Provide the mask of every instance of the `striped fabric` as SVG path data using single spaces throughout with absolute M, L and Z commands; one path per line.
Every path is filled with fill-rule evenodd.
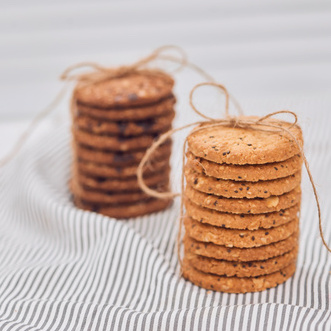
M 304 175 L 300 249 L 295 276 L 282 285 L 260 293 L 239 295 L 218 293 L 202 289 L 191 284 L 180 277 L 176 250 L 176 237 L 179 208 L 179 200 L 167 211 L 129 221 L 119 221 L 77 209 L 72 205 L 67 187 L 70 161 L 70 143 L 69 124 L 55 129 L 37 143 L 26 147 L 13 162 L 0 171 L 0 330 L 190 330 L 331 330 L 330 289 L 330 272 L 331 260 L 319 237 L 316 210 L 311 188 Z M 305 132 L 306 151 L 320 194 L 322 206 L 326 239 L 331 243 L 331 172 L 330 128 L 331 116 L 327 111 L 331 104 L 330 97 L 297 103 Z M 181 156 L 179 148 L 174 151 L 173 169 L 179 169 Z M 173 171 L 174 187 L 178 187 L 180 172 Z

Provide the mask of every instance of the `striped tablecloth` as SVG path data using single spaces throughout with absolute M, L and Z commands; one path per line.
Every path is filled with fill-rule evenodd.
M 70 165 L 70 136 L 69 125 L 65 124 L 43 136 L 38 143 L 28 146 L 10 164 L 0 171 L 0 330 L 229 330 L 331 330 L 330 289 L 330 258 L 319 237 L 316 208 L 310 186 L 304 174 L 300 248 L 296 272 L 293 278 L 276 288 L 259 293 L 235 295 L 207 291 L 191 284 L 180 277 L 176 249 L 176 236 L 178 224 L 179 200 L 167 211 L 127 221 L 119 221 L 77 209 L 72 205 L 67 187 Z M 294 104 L 299 108 L 305 135 L 305 146 L 321 199 L 326 240 L 331 243 L 331 170 L 331 131 L 330 98 L 326 97 Z M 175 144 L 173 160 L 173 180 L 175 189 L 179 187 L 180 148 Z

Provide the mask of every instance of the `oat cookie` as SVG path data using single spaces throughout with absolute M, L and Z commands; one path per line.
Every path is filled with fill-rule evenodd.
M 170 76 L 163 72 L 155 70 L 145 70 L 145 71 L 111 79 L 94 84 L 82 85 L 77 85 L 74 91 L 74 96 L 80 103 L 92 106 L 96 106 L 102 108 L 106 108 L 125 107 L 137 105 L 144 105 L 156 102 L 166 97 L 171 94 L 174 84 L 174 80 Z
M 299 185 L 301 181 L 301 171 L 287 177 L 271 180 L 254 182 L 225 180 L 204 175 L 197 172 L 188 167 L 185 167 L 185 175 L 187 183 L 197 190 L 201 192 L 207 193 L 229 198 L 246 198 L 250 199 L 258 197 L 259 198 L 268 198 L 271 196 L 277 196 L 289 192 Z
M 295 143 L 292 136 L 285 132 L 274 132 L 240 128 L 236 127 L 217 126 L 192 133 L 188 137 L 188 146 L 191 152 L 195 155 L 217 163 L 238 164 L 236 165 L 251 164 L 261 164 L 284 161 L 300 153 L 300 149 Z M 283 122 L 276 122 L 288 129 L 301 144 L 303 143 L 302 132 L 298 125 L 291 127 L 291 123 Z M 268 119 L 263 122 L 265 123 L 276 124 L 275 120 Z M 249 119 L 257 119 L 257 117 L 242 117 Z
M 208 257 L 230 261 L 240 261 L 245 262 L 249 261 L 266 260 L 272 258 L 276 256 L 282 255 L 288 252 L 298 245 L 299 232 L 294 232 L 292 235 L 285 239 L 277 242 L 262 246 L 251 248 L 238 248 L 234 247 L 230 248 L 222 245 L 217 245 L 209 242 L 209 243 L 197 241 L 185 234 L 183 241 L 185 246 L 190 247 L 190 250 L 195 254 L 203 256 Z
M 299 216 L 300 205 L 298 204 L 290 208 L 271 213 L 255 214 L 237 214 L 221 212 L 199 206 L 188 199 L 185 199 L 186 214 L 192 218 L 202 223 L 205 223 L 216 226 L 221 227 L 237 229 L 242 229 L 255 230 L 259 228 L 267 228 L 276 227 L 290 221 Z
M 230 277 L 234 276 L 239 277 L 252 277 L 270 274 L 282 269 L 292 263 L 296 261 L 298 249 L 296 246 L 294 249 L 282 255 L 266 260 L 243 262 L 233 262 L 200 256 L 193 254 L 188 248 L 185 255 L 191 265 L 196 269 L 203 272 L 217 275 Z
M 136 136 L 146 134 L 151 134 L 160 132 L 164 132 L 170 129 L 172 121 L 175 115 L 174 109 L 168 113 L 159 117 L 155 117 L 137 121 L 136 122 L 134 118 L 129 121 L 115 121 L 117 122 L 101 119 L 95 119 L 89 116 L 77 116 L 74 120 L 74 125 L 80 129 L 94 134 L 103 134 L 125 136 Z
M 223 245 L 227 247 L 249 248 L 254 247 L 258 247 L 283 240 L 289 237 L 299 229 L 299 221 L 297 217 L 292 221 L 274 228 L 267 229 L 247 230 L 243 230 L 231 229 L 216 227 L 207 224 L 203 224 L 188 217 L 184 217 L 184 221 L 185 229 L 188 236 L 200 242 L 211 242 L 218 245 Z
M 294 274 L 296 267 L 294 262 L 281 270 L 268 275 L 253 277 L 245 277 L 241 278 L 237 277 L 225 277 L 204 273 L 192 267 L 187 259 L 184 257 L 182 270 L 184 278 L 185 278 L 196 285 L 209 290 L 231 293 L 242 293 L 262 291 L 269 288 L 275 287 L 284 282 Z
M 301 196 L 301 189 L 298 187 L 291 191 L 280 196 L 274 196 L 264 199 L 260 198 L 250 199 L 246 199 L 226 198 L 200 192 L 194 189 L 188 184 L 185 191 L 185 196 L 193 202 L 203 207 L 212 209 L 224 212 L 228 212 L 240 214 L 254 214 L 267 213 L 289 208 L 299 203 Z
M 270 180 L 280 178 L 287 177 L 301 170 L 302 164 L 302 159 L 300 155 L 296 155 L 284 161 L 257 165 L 238 165 L 222 163 L 223 164 L 216 163 L 196 156 L 190 152 L 187 152 L 187 166 L 190 167 L 196 171 L 212 177 L 230 180 L 243 181 L 249 181 L 254 182 L 262 180 Z
M 112 152 L 99 150 L 95 149 L 75 143 L 74 142 L 73 147 L 74 153 L 76 158 L 80 160 L 89 161 L 101 164 L 109 165 L 115 167 L 119 167 L 131 165 L 138 165 L 144 156 L 147 150 L 134 151 L 130 152 Z M 171 151 L 171 142 L 162 145 L 154 152 L 152 156 L 155 161 L 163 160 L 170 157 Z
M 157 199 L 150 199 L 141 201 L 137 203 L 127 204 L 104 205 L 94 204 L 88 203 L 79 198 L 75 197 L 74 202 L 77 207 L 83 209 L 100 213 L 106 216 L 117 218 L 130 218 L 135 217 L 142 216 L 163 210 L 170 206 L 173 200 Z

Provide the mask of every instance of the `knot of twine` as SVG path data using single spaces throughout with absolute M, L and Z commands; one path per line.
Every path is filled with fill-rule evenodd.
M 146 152 L 137 170 L 137 177 L 140 188 L 147 194 L 156 198 L 169 199 L 179 196 L 181 197 L 180 216 L 180 221 L 177 239 L 177 252 L 179 261 L 182 268 L 182 261 L 180 251 L 180 245 L 182 232 L 184 213 L 184 192 L 185 180 L 184 173 L 186 149 L 189 135 L 186 137 L 183 146 L 183 160 L 181 178 L 181 193 L 169 192 L 159 192 L 148 187 L 144 182 L 143 173 L 145 167 L 152 157 L 155 150 L 175 133 L 190 127 L 197 126 L 191 131 L 190 135 L 196 132 L 209 128 L 222 126 L 231 127 L 237 127 L 247 129 L 274 132 L 286 133 L 291 137 L 298 148 L 308 175 L 314 194 L 315 199 L 318 212 L 319 230 L 322 241 L 327 250 L 331 253 L 331 249 L 328 245 L 324 237 L 322 225 L 321 209 L 316 187 L 301 143 L 290 130 L 294 126 L 297 124 L 298 118 L 295 112 L 283 110 L 270 113 L 257 119 L 253 119 L 230 116 L 229 111 L 229 106 L 230 96 L 227 90 L 223 85 L 213 82 L 199 83 L 192 89 L 189 98 L 189 102 L 194 112 L 203 118 L 204 120 L 185 125 L 175 129 L 170 130 L 159 137 Z M 225 118 L 215 119 L 204 114 L 198 110 L 193 101 L 193 96 L 197 89 L 202 86 L 213 86 L 218 88 L 225 94 Z M 287 114 L 293 116 L 293 121 L 288 127 L 284 127 L 282 121 L 274 119 L 273 121 L 267 121 L 265 120 L 279 114 Z

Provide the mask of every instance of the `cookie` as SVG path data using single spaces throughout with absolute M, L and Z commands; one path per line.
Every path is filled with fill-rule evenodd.
M 111 108 L 144 105 L 156 102 L 166 97 L 171 94 L 174 84 L 174 80 L 170 76 L 163 72 L 155 70 L 145 70 L 138 73 L 134 73 L 119 77 L 102 81 L 98 83 L 85 85 L 79 84 L 76 87 L 74 91 L 74 98 L 83 104 L 103 108 Z
M 230 277 L 234 276 L 239 277 L 252 277 L 270 274 L 282 269 L 291 263 L 295 262 L 297 257 L 298 248 L 297 246 L 290 251 L 282 255 L 266 260 L 243 262 L 231 262 L 197 255 L 192 253 L 188 247 L 185 252 L 185 256 L 191 265 L 196 269 L 203 272 L 217 275 Z
M 117 191 L 115 192 L 133 191 L 141 191 L 136 177 L 126 179 L 99 177 L 95 177 L 89 176 L 79 173 L 74 173 L 74 176 L 80 184 L 92 189 L 110 192 Z M 145 178 L 145 184 L 150 187 L 156 187 L 159 185 L 169 181 L 170 166 L 168 169 L 164 171 L 157 173 Z
M 299 203 L 301 196 L 301 189 L 298 187 L 289 192 L 279 196 L 273 196 L 264 199 L 260 198 L 249 199 L 245 198 L 240 199 L 234 198 L 226 198 L 200 192 L 196 190 L 189 185 L 187 185 L 185 191 L 185 196 L 197 205 L 223 212 L 229 212 L 237 214 L 254 214 L 267 213 L 289 208 Z
M 299 216 L 300 204 L 298 204 L 290 208 L 271 213 L 257 214 L 237 214 L 221 212 L 199 206 L 188 199 L 185 199 L 186 214 L 197 221 L 220 227 L 239 229 L 255 230 L 259 228 L 265 228 L 265 229 L 278 226 L 288 222 Z
M 185 167 L 185 175 L 187 183 L 197 190 L 201 192 L 207 193 L 229 198 L 246 198 L 250 199 L 255 198 L 268 198 L 271 196 L 277 196 L 289 192 L 299 185 L 301 181 L 301 171 L 287 177 L 272 180 L 252 182 L 242 181 L 242 182 L 230 180 L 225 180 L 204 175 L 197 172 L 188 167 Z
M 222 245 L 217 245 L 212 243 L 200 242 L 190 237 L 186 234 L 183 240 L 184 244 L 189 247 L 192 253 L 203 256 L 212 258 L 230 261 L 240 261 L 245 262 L 249 261 L 266 260 L 272 258 L 276 256 L 282 255 L 288 252 L 298 245 L 299 232 L 294 232 L 292 235 L 285 239 L 277 242 L 262 246 L 251 248 L 238 248 L 234 247 L 230 248 Z
M 211 127 L 192 133 L 188 136 L 188 147 L 193 154 L 213 162 L 239 165 L 250 164 L 261 164 L 279 162 L 289 159 L 295 155 L 300 154 L 300 150 L 290 135 L 286 132 L 271 132 L 269 128 L 262 127 L 263 130 L 256 130 L 244 128 L 223 126 Z M 299 126 L 296 125 L 290 128 L 291 124 L 283 121 L 276 121 L 272 119 L 267 119 L 263 122 L 275 125 L 280 125 L 291 132 L 296 139 L 302 144 L 303 143 L 302 132 Z M 242 119 L 255 120 L 259 117 L 244 117 L 243 115 Z
M 142 216 L 163 210 L 170 206 L 173 200 L 157 199 L 150 199 L 130 204 L 101 205 L 88 203 L 83 200 L 78 198 L 74 198 L 74 204 L 79 208 L 100 213 L 106 216 L 117 218 L 130 218 L 135 217 Z
M 202 242 L 211 242 L 218 245 L 223 245 L 227 247 L 249 248 L 266 245 L 286 239 L 294 233 L 298 231 L 299 227 L 299 220 L 297 218 L 283 225 L 273 228 L 268 229 L 246 230 L 229 229 L 225 228 L 215 227 L 207 224 L 203 224 L 186 216 L 184 219 L 184 223 L 187 235 L 196 240 Z
M 101 164 L 110 165 L 110 166 L 119 167 L 131 165 L 138 165 L 144 156 L 147 150 L 134 151 L 130 152 L 113 152 L 98 150 L 85 146 L 74 143 L 73 148 L 75 156 L 80 160 L 89 161 Z M 171 143 L 170 141 L 165 144 L 161 145 L 152 155 L 154 161 L 164 160 L 166 158 L 170 157 L 171 151 Z
M 182 270 L 183 276 L 197 286 L 210 290 L 231 293 L 242 293 L 263 291 L 263 290 L 274 287 L 284 282 L 294 274 L 296 267 L 294 262 L 284 268 L 271 274 L 254 277 L 224 277 L 199 271 L 190 265 L 189 261 L 184 257 Z
M 86 106 L 81 104 L 74 103 L 72 109 L 74 116 L 80 116 L 84 115 L 98 119 L 116 121 L 135 121 L 144 120 L 160 116 L 164 116 L 172 112 L 176 101 L 175 97 L 172 95 L 167 98 L 158 102 L 158 103 L 145 106 L 141 107 L 132 107 L 121 109 L 104 109 Z
M 141 149 L 146 149 L 150 147 L 154 141 L 158 136 L 158 134 L 154 135 L 145 135 L 134 137 L 106 136 L 102 136 L 89 133 L 89 132 L 73 129 L 73 136 L 76 142 L 82 145 L 97 149 L 113 151 L 123 151 L 121 152 L 133 151 Z
M 95 163 L 90 161 L 78 160 L 76 162 L 76 166 L 79 172 L 85 174 L 92 176 L 104 177 L 111 178 L 123 178 L 136 177 L 137 174 L 138 164 L 125 167 L 113 167 L 106 165 Z M 169 156 L 163 160 L 155 162 L 153 161 L 146 165 L 144 172 L 144 176 L 148 176 L 161 171 L 169 167 Z
M 146 119 L 138 121 L 134 121 L 134 119 L 129 121 L 117 121 L 117 122 L 101 119 L 95 119 L 91 117 L 82 115 L 77 117 L 73 119 L 75 126 L 84 131 L 90 132 L 90 133 L 102 135 L 103 134 L 125 136 L 134 136 L 146 134 L 151 134 L 160 132 L 164 132 L 170 129 L 172 121 L 176 113 L 172 110 L 167 113 L 167 114 L 156 117 Z
M 302 164 L 302 158 L 300 155 L 296 155 L 288 159 L 281 162 L 268 163 L 259 165 L 241 165 L 227 164 L 223 163 L 221 164 L 206 160 L 196 156 L 190 152 L 187 152 L 187 166 L 190 167 L 196 171 L 212 177 L 230 180 L 243 181 L 249 181 L 254 182 L 262 180 L 269 180 L 287 177 L 301 170 Z

